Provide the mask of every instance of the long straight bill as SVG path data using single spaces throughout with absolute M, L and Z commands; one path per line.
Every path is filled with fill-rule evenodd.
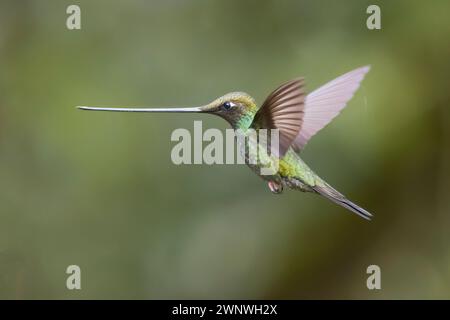
M 132 108 L 124 107 L 99 107 L 81 106 L 77 106 L 78 109 L 92 111 L 98 111 L 121 112 L 151 112 L 160 113 L 171 112 L 175 112 L 194 113 L 203 111 L 201 107 L 181 108 L 150 108 L 130 107 Z

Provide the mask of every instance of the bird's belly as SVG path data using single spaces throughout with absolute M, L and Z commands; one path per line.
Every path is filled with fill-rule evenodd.
M 305 164 L 294 150 L 290 148 L 283 158 L 280 159 L 268 153 L 265 147 L 251 139 L 246 139 L 238 142 L 241 155 L 248 167 L 260 177 L 267 181 L 274 181 L 296 189 L 307 189 L 309 185 L 313 186 L 315 181 L 315 175 L 309 167 Z
M 281 182 L 281 178 L 278 166 L 274 157 L 268 154 L 264 147 L 254 141 L 246 136 L 245 139 L 241 140 L 238 139 L 239 152 L 246 165 L 256 174 L 262 178 L 267 181 L 272 181 Z

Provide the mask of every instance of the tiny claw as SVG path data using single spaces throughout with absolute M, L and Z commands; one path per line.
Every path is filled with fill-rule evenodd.
M 269 181 L 268 184 L 268 186 L 271 192 L 275 194 L 279 194 L 282 193 L 283 189 L 283 185 L 274 181 Z

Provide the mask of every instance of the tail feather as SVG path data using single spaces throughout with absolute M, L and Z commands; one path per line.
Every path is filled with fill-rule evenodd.
M 339 205 L 355 213 L 361 217 L 367 220 L 371 220 L 372 214 L 355 204 L 349 200 L 343 195 L 330 186 L 326 184 L 327 185 L 321 186 L 317 185 L 313 187 L 313 190 L 330 200 Z

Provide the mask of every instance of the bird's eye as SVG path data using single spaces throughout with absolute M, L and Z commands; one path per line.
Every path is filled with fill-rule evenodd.
M 222 104 L 224 105 L 222 105 L 225 110 L 230 110 L 233 106 L 234 108 L 235 104 L 229 101 L 226 102 Z

